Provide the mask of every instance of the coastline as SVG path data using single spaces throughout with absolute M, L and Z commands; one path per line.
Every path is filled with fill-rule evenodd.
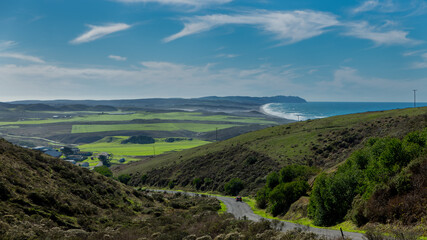
M 270 109 L 270 106 L 276 103 L 270 103 L 260 106 L 259 111 L 265 115 L 275 117 L 284 119 L 294 121 L 298 121 L 298 115 L 294 114 L 287 114 L 279 112 L 276 112 Z

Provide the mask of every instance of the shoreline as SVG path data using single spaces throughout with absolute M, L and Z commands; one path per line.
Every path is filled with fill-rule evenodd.
M 299 119 L 298 115 L 294 114 L 287 114 L 279 112 L 276 112 L 268 109 L 270 105 L 274 104 L 276 103 L 270 103 L 260 106 L 259 111 L 265 115 L 274 117 L 288 120 L 293 121 L 298 121 Z M 301 120 L 304 120 L 302 117 Z

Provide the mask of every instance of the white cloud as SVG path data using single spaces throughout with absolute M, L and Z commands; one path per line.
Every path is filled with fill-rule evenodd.
M 319 96 L 324 95 L 320 98 L 316 98 L 316 101 L 327 101 L 331 99 L 341 99 L 341 101 L 377 101 L 400 102 L 411 101 L 412 94 L 410 90 L 414 89 L 427 90 L 427 78 L 413 79 L 389 79 L 383 78 L 362 76 L 357 69 L 350 67 L 342 67 L 334 71 L 332 81 L 318 81 L 311 89 L 311 94 Z M 330 93 L 327 95 L 324 93 Z
M 117 2 L 128 3 L 156 3 L 164 5 L 181 5 L 186 6 L 199 7 L 211 5 L 223 4 L 231 2 L 233 0 L 116 0 Z
M 411 5 L 413 1 L 406 0 L 399 2 L 401 1 L 395 0 L 369 0 L 365 1 L 359 6 L 351 10 L 354 14 L 367 12 L 372 11 L 387 13 L 406 11 L 413 7 L 411 7 Z
M 266 32 L 273 34 L 275 38 L 285 44 L 295 43 L 296 42 L 323 34 L 329 28 L 340 24 L 339 23 L 335 16 L 331 14 L 323 12 L 309 11 L 281 11 L 277 12 L 267 11 L 258 11 L 249 13 L 232 15 L 220 14 L 193 17 L 184 19 L 184 28 L 179 32 L 164 39 L 165 42 L 169 42 L 186 36 L 208 31 L 214 28 L 229 24 L 244 25 L 250 25 L 261 29 Z
M 364 2 L 359 6 L 357 7 L 352 10 L 353 13 L 357 13 L 370 11 L 374 9 L 379 5 L 379 1 L 377 0 L 369 0 Z
M 78 44 L 82 43 L 89 42 L 96 40 L 105 36 L 116 32 L 125 30 L 130 28 L 132 26 L 124 23 L 115 23 L 113 24 L 108 24 L 103 26 L 87 25 L 90 29 L 90 30 L 76 38 L 70 41 L 70 43 L 74 44 Z
M 412 66 L 412 68 L 417 69 L 422 69 L 427 68 L 427 53 L 422 53 L 424 54 L 421 54 L 422 61 L 413 63 Z
M 18 44 L 14 41 L 1 41 L 0 44 L 0 51 L 11 48 L 12 47 Z
M 378 27 L 370 26 L 367 22 L 364 21 L 360 22 L 351 22 L 346 24 L 347 30 L 344 35 L 350 36 L 362 39 L 365 39 L 373 41 L 378 45 L 415 45 L 421 43 L 420 41 L 414 40 L 407 37 L 409 32 L 398 30 L 383 30 L 383 27 Z
M 12 58 L 20 60 L 28 61 L 36 63 L 46 63 L 41 58 L 33 56 L 26 55 L 18 53 L 0 53 L 0 57 L 5 58 Z
M 235 58 L 241 55 L 233 54 L 219 54 L 215 56 L 218 58 Z
M 120 56 L 114 55 L 109 55 L 108 58 L 118 61 L 126 61 L 127 59 L 128 58 Z
M 191 97 L 213 95 L 274 95 L 281 94 L 296 95 L 292 90 L 299 88 L 291 82 L 297 75 L 288 67 L 274 67 L 265 65 L 249 69 L 227 68 L 219 68 L 215 65 L 209 64 L 198 66 L 153 61 L 151 62 L 142 62 L 140 67 L 133 70 L 128 70 L 104 68 L 71 68 L 52 65 L 30 65 L 26 66 L 12 65 L 0 65 L 0 81 L 2 85 L 0 92 L 1 98 L 53 98 L 57 97 L 66 98 L 81 98 L 81 96 L 90 96 L 90 98 L 132 98 L 155 97 Z

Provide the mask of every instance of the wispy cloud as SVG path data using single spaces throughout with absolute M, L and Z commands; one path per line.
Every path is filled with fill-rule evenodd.
M 383 30 L 383 27 L 377 27 L 369 25 L 365 20 L 360 22 L 351 22 L 346 24 L 347 30 L 344 35 L 350 36 L 362 39 L 372 40 L 377 45 L 415 45 L 421 43 L 421 41 L 416 40 L 408 38 L 407 36 L 410 32 L 399 30 Z
M 45 61 L 38 57 L 26 55 L 18 53 L 0 53 L 0 57 L 5 58 L 11 58 L 21 60 L 28 61 L 36 63 L 45 63 Z
M 424 54 L 421 54 L 422 61 L 416 62 L 412 64 L 412 68 L 417 69 L 422 69 L 427 68 L 427 53 L 422 53 Z
M 118 61 L 126 61 L 127 59 L 128 58 L 120 56 L 114 55 L 109 55 L 108 58 Z
M 169 42 L 187 36 L 207 31 L 220 26 L 232 24 L 237 25 L 250 25 L 261 29 L 266 32 L 273 34 L 275 38 L 283 44 L 290 44 L 323 34 L 329 28 L 338 25 L 339 23 L 335 16 L 329 13 L 312 11 L 280 11 L 276 12 L 270 11 L 257 11 L 248 13 L 231 15 L 222 14 L 218 14 L 202 16 L 198 16 L 184 19 L 184 28 L 179 32 L 164 39 L 164 42 Z
M 216 57 L 219 58 L 235 58 L 239 56 L 238 54 L 226 54 L 222 53 L 224 54 L 217 54 Z
M 11 48 L 12 47 L 18 44 L 14 41 L 0 41 L 0 51 Z
M 353 13 L 359 13 L 364 12 L 371 11 L 377 7 L 379 5 L 379 1 L 377 0 L 370 0 L 363 2 L 361 5 L 353 9 L 352 10 Z
M 318 81 L 313 87 L 311 93 L 314 95 L 321 94 L 326 92 L 332 94 L 328 96 L 325 95 L 317 100 L 326 100 L 333 96 L 335 98 L 347 101 L 387 101 L 392 102 L 407 101 L 411 101 L 411 89 L 427 89 L 427 78 L 409 79 L 392 79 L 363 76 L 357 69 L 350 67 L 342 67 L 335 70 L 333 74 L 333 80 L 329 81 Z
M 110 34 L 121 31 L 131 28 L 131 25 L 130 25 L 123 23 L 114 23 L 112 24 L 108 24 L 103 26 L 87 25 L 90 29 L 90 30 L 70 41 L 70 43 L 75 44 L 79 44 L 96 40 Z
M 211 5 L 217 5 L 232 2 L 232 0 L 116 0 L 117 2 L 128 3 L 156 3 L 164 5 L 178 5 L 194 7 L 201 7 Z
M 365 1 L 360 5 L 353 9 L 351 10 L 354 14 L 367 12 L 374 11 L 388 13 L 404 11 L 408 10 L 410 6 L 409 7 L 410 0 L 406 0 L 402 1 L 406 4 L 402 4 L 397 0 L 368 0 L 366 1 Z
M 197 66 L 165 62 L 147 61 L 141 63 L 141 66 L 131 70 L 113 69 L 107 67 L 89 68 L 78 68 L 62 67 L 50 64 L 42 65 L 0 65 L 0 81 L 3 85 L 0 89 L 0 98 L 44 98 L 48 96 L 52 98 L 58 97 L 67 98 L 80 98 L 86 94 L 92 98 L 130 98 L 153 97 L 188 97 L 214 95 L 272 95 L 282 94 L 297 95 L 292 89 L 299 89 L 292 82 L 296 74 L 288 67 L 275 67 L 266 65 L 245 69 L 229 67 L 221 68 L 213 64 L 208 64 Z M 46 85 L 51 86 L 46 89 Z M 102 91 L 99 90 L 102 85 Z

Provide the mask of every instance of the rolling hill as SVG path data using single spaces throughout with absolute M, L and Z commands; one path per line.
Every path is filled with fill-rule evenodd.
M 427 126 L 427 108 L 424 107 L 346 115 L 281 125 L 241 135 L 225 141 L 217 142 L 181 152 L 173 153 L 118 167 L 114 170 L 117 175 L 129 173 L 132 177 L 131 184 L 136 185 L 144 184 L 159 187 L 165 187 L 171 182 L 182 188 L 193 188 L 192 183 L 195 178 L 208 180 L 201 186 L 202 190 L 222 191 L 225 184 L 233 178 L 240 178 L 244 182 L 245 188 L 242 194 L 253 194 L 265 184 L 265 176 L 272 171 L 277 171 L 284 166 L 292 164 L 300 164 L 319 167 L 327 171 L 332 171 L 356 150 L 361 148 L 366 140 L 373 137 L 394 137 L 401 138 L 411 131 L 420 130 Z

